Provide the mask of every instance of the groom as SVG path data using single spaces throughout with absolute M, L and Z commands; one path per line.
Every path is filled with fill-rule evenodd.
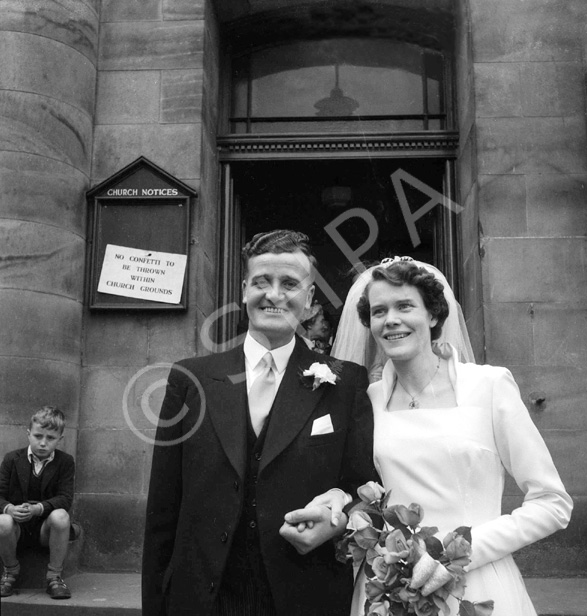
M 243 249 L 245 272 L 243 294 L 250 325 L 243 345 L 225 353 L 183 360 L 173 366 L 162 406 L 149 486 L 143 561 L 143 616 L 338 616 L 349 613 L 352 591 L 352 571 L 335 560 L 333 542 L 327 541 L 305 555 L 278 534 L 286 513 L 305 506 L 313 497 L 337 486 L 348 492 L 375 476 L 372 464 L 372 412 L 366 392 L 368 378 L 364 368 L 314 353 L 293 333 L 313 297 L 315 261 L 305 234 L 280 230 L 256 235 Z M 317 362 L 335 384 L 302 373 Z M 323 524 L 317 524 L 314 531 L 328 533 Z

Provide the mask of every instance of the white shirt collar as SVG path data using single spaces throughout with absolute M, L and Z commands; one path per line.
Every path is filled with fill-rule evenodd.
M 27 457 L 31 463 L 35 464 L 36 468 L 40 465 L 43 466 L 47 464 L 53 460 L 55 456 L 55 451 L 53 451 L 47 459 L 43 460 L 39 459 L 33 452 L 29 444 L 27 452 Z
M 256 340 L 247 332 L 245 339 L 243 348 L 246 359 L 250 366 L 253 370 L 269 349 L 265 347 Z M 295 346 L 295 335 L 286 345 L 270 350 L 273 356 L 277 372 L 280 374 L 284 372 L 286 368 L 291 355 Z

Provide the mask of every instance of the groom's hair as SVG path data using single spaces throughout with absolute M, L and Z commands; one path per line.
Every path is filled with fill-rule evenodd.
M 258 233 L 245 245 L 242 251 L 242 255 L 244 274 L 246 275 L 248 268 L 249 259 L 253 257 L 268 253 L 278 254 L 287 253 L 301 252 L 306 255 L 315 270 L 317 267 L 317 261 L 311 249 L 309 237 L 303 233 L 290 230 L 273 230 L 273 231 Z
M 437 319 L 436 325 L 431 328 L 431 341 L 437 340 L 441 336 L 443 326 L 449 313 L 449 307 L 444 294 L 444 286 L 431 272 L 408 261 L 399 261 L 387 266 L 376 267 L 372 272 L 371 278 L 357 304 L 357 309 L 361 323 L 366 327 L 370 328 L 370 315 L 369 290 L 372 283 L 376 281 L 382 281 L 397 287 L 405 285 L 414 286 L 419 292 L 425 307 L 432 317 Z

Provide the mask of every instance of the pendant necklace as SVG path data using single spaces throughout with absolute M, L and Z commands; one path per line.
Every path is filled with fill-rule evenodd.
M 426 384 L 426 385 L 413 395 L 408 392 L 407 390 L 399 380 L 399 377 L 396 382 L 400 382 L 400 384 L 405 392 L 411 399 L 408 405 L 409 409 L 414 409 L 419 408 L 419 403 L 417 398 L 432 382 L 436 376 L 439 370 L 440 366 L 440 357 L 438 363 L 433 375 L 430 380 Z

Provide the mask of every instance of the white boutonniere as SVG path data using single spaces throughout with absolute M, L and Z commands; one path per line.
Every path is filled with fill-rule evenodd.
M 335 385 L 340 377 L 340 371 L 343 364 L 339 361 L 335 361 L 330 365 L 325 363 L 317 362 L 312 363 L 308 369 L 303 370 L 302 375 L 304 383 L 308 386 L 312 386 L 312 390 L 316 390 L 321 385 L 325 383 Z

